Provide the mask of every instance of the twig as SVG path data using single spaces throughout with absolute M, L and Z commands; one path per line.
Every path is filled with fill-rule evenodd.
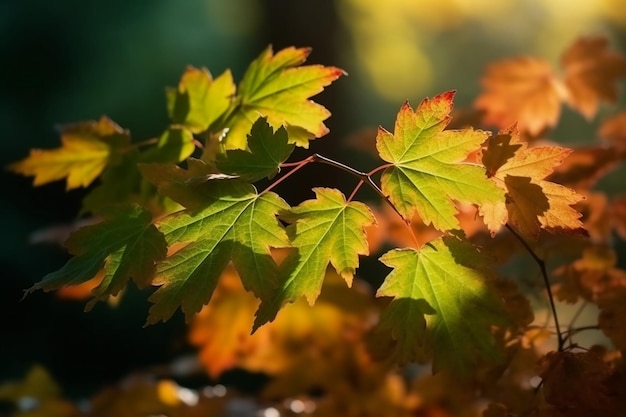
M 553 295 L 547 273 L 545 263 L 522 237 L 522 236 L 515 231 L 514 228 L 507 223 L 506 226 L 509 231 L 518 239 L 538 265 L 547 291 L 552 312 L 554 318 L 558 341 L 558 350 L 559 352 L 563 351 L 563 347 L 565 341 L 561 332 L 560 326 Z

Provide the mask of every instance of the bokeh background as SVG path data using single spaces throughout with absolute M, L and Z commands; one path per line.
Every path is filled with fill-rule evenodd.
M 350 138 L 363 129 L 380 125 L 391 129 L 396 112 L 405 99 L 416 105 L 422 98 L 456 88 L 456 107 L 469 106 L 480 90 L 479 80 L 488 62 L 525 54 L 543 57 L 557 65 L 561 52 L 579 35 L 600 34 L 610 37 L 612 49 L 626 50 L 626 2 L 619 0 L 333 0 L 247 0 L 55 1 L 0 1 L 0 164 L 4 166 L 27 155 L 29 148 L 50 148 L 58 146 L 56 125 L 108 115 L 140 141 L 161 134 L 167 122 L 163 87 L 176 85 L 185 65 L 206 66 L 215 76 L 230 67 L 238 81 L 249 63 L 270 43 L 275 50 L 292 45 L 313 47 L 309 62 L 342 67 L 348 73 L 315 99 L 334 113 L 327 123 L 332 133 L 312 144 L 312 150 L 345 161 Z M 136 370 L 166 363 L 193 350 L 185 342 L 185 324 L 180 314 L 165 324 L 144 328 L 148 293 L 130 289 L 116 309 L 102 303 L 89 313 L 83 313 L 84 302 L 61 301 L 53 294 L 37 292 L 20 301 L 24 290 L 68 260 L 60 246 L 28 243 L 32 234 L 52 225 L 74 222 L 85 190 L 65 191 L 63 182 L 32 189 L 31 180 L 1 171 L 0 216 L 0 381 L 21 376 L 34 362 L 44 365 L 71 396 L 82 397 Z M 597 124 L 565 109 L 562 122 L 549 138 L 564 143 L 592 142 Z M 339 186 L 343 180 L 313 168 L 284 186 L 293 202 L 310 197 L 310 185 Z M 373 166 L 367 155 L 351 152 L 351 164 L 364 171 Z M 239 383 L 236 374 L 226 374 L 226 382 Z M 614 179 L 607 187 L 617 191 L 622 185 Z M 603 109 L 598 119 L 612 110 Z

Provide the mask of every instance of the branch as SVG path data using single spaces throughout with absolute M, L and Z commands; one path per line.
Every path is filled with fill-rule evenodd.
M 506 226 L 509 231 L 519 240 L 527 251 L 538 265 L 547 291 L 552 312 L 554 318 L 558 341 L 558 350 L 559 352 L 563 351 L 565 340 L 561 331 L 553 295 L 548 277 L 544 260 L 542 260 L 522 237 L 521 235 L 516 232 L 514 228 L 507 223 Z

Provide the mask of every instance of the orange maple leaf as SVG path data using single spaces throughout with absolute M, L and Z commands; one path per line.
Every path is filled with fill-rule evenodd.
M 615 103 L 618 97 L 618 91 L 617 80 L 626 75 L 626 58 L 619 54 L 608 50 L 608 40 L 604 37 L 596 36 L 592 37 L 580 38 L 566 50 L 561 59 L 561 64 L 565 71 L 565 84 L 568 92 L 567 99 L 568 104 L 589 119 L 595 116 L 600 102 Z
M 603 121 L 598 130 L 598 136 L 607 142 L 621 149 L 626 148 L 626 111 L 622 111 L 610 117 L 609 117 Z
M 565 51 L 561 59 L 564 77 L 557 76 L 554 69 L 546 60 L 530 57 L 522 57 L 495 62 L 489 66 L 482 80 L 484 91 L 475 101 L 474 107 L 485 112 L 483 122 L 503 129 L 517 122 L 521 132 L 537 138 L 545 129 L 555 126 L 561 113 L 561 104 L 565 102 L 588 118 L 595 116 L 600 102 L 615 103 L 618 95 L 617 80 L 626 75 L 626 59 L 620 54 L 608 50 L 608 39 L 599 36 L 579 39 Z
M 555 167 L 554 172 L 549 176 L 548 180 L 579 190 L 583 190 L 591 188 L 599 179 L 613 170 L 619 165 L 626 155 L 624 151 L 614 147 L 592 145 L 573 149 L 561 163 Z
M 508 223 L 522 234 L 537 238 L 542 228 L 552 232 L 562 231 L 573 232 L 581 232 L 584 226 L 580 220 L 581 214 L 571 206 L 581 201 L 583 197 L 567 187 L 545 180 L 557 164 L 561 163 L 571 150 L 554 146 L 547 146 L 528 148 L 527 144 L 520 140 L 518 130 L 515 126 L 490 138 L 488 146 L 483 155 L 483 161 L 489 177 L 501 188 L 507 192 L 505 201 L 483 205 L 480 210 L 492 235 L 496 233 L 503 224 Z
M 551 65 L 545 60 L 528 57 L 521 57 L 513 59 L 499 61 L 488 66 L 486 75 L 482 78 L 482 84 L 485 90 L 475 101 L 474 106 L 484 111 L 484 123 L 502 128 L 510 126 L 517 122 L 520 129 L 534 136 L 539 135 L 545 128 L 555 126 L 560 115 L 562 97 L 564 93 L 562 84 L 553 72 Z

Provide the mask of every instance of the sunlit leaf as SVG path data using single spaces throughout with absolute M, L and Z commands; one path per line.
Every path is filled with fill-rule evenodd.
M 199 133 L 208 129 L 210 125 L 226 112 L 234 96 L 236 88 L 229 69 L 214 80 L 209 71 L 204 68 L 200 69 L 189 66 L 182 75 L 178 89 L 167 89 L 167 109 L 173 124 L 183 126 L 193 133 Z
M 314 188 L 316 199 L 306 201 L 286 212 L 281 213 L 281 218 L 289 223 L 287 230 L 292 245 L 295 249 L 281 264 L 281 272 L 279 284 L 270 301 L 263 301 L 259 308 L 255 322 L 255 329 L 273 319 L 281 307 L 304 296 L 310 304 L 314 303 L 320 292 L 329 263 L 350 286 L 359 263 L 359 255 L 368 255 L 369 251 L 364 228 L 374 223 L 375 219 L 368 207 L 361 202 L 347 202 L 343 194 L 338 190 L 325 188 Z
M 34 176 L 34 185 L 37 186 L 66 178 L 68 190 L 89 185 L 99 176 L 108 164 L 115 160 L 123 153 L 130 142 L 129 134 L 108 118 L 103 117 L 98 121 L 82 122 L 61 127 L 61 147 L 50 150 L 33 149 L 28 157 L 8 166 L 12 171 L 28 176 Z
M 149 299 L 155 304 L 151 307 L 148 323 L 169 319 L 179 305 L 188 318 L 199 311 L 204 304 L 208 303 L 224 268 L 231 260 L 242 280 L 244 287 L 263 299 L 268 299 L 276 285 L 277 266 L 270 255 L 270 247 L 288 247 L 289 243 L 286 233 L 276 218 L 277 213 L 290 207 L 275 193 L 258 194 L 251 185 L 235 180 L 209 180 L 200 187 L 186 192 L 199 194 L 198 198 L 204 199 L 205 204 L 194 209 L 188 209 L 168 216 L 159 221 L 158 225 L 169 245 L 177 244 L 179 249 L 158 263 L 154 283 L 161 286 Z M 182 196 L 186 190 L 180 190 Z
M 582 200 L 581 196 L 569 188 L 544 180 L 547 175 L 570 154 L 571 150 L 558 147 L 536 147 L 530 148 L 520 140 L 517 128 L 512 128 L 490 138 L 488 146 L 483 155 L 483 160 L 489 176 L 497 186 L 506 191 L 507 199 L 485 205 L 480 208 L 489 229 L 494 235 L 505 222 L 511 224 L 517 231 L 536 238 L 542 228 L 554 232 L 561 231 L 582 232 L 584 226 L 580 220 L 581 214 L 571 206 Z
M 331 113 L 321 105 L 309 100 L 310 97 L 320 93 L 324 88 L 344 73 L 340 68 L 317 65 L 301 66 L 312 51 L 308 48 L 286 48 L 274 54 L 271 47 L 267 47 L 261 55 L 250 64 L 239 86 L 238 101 L 234 106 L 230 118 L 226 124 L 229 130 L 225 140 L 226 149 L 246 149 L 246 137 L 258 117 L 266 117 L 269 124 L 275 129 L 284 126 L 287 130 L 290 142 L 303 147 L 308 147 L 308 141 L 325 135 L 329 131 L 323 122 Z
M 382 159 L 393 164 L 382 173 L 382 189 L 405 219 L 410 219 L 416 211 L 427 225 L 431 224 L 439 230 L 445 231 L 459 228 L 454 200 L 464 203 L 477 204 L 494 203 L 504 200 L 504 193 L 491 183 L 485 174 L 484 168 L 478 165 L 462 162 L 472 152 L 478 150 L 487 137 L 485 132 L 470 129 L 456 130 L 444 130 L 449 122 L 454 92 L 449 92 L 422 101 L 415 111 L 405 102 L 397 116 L 393 135 L 380 127 L 377 139 L 377 147 Z
M 437 372 L 444 369 L 463 376 L 470 376 L 480 362 L 497 362 L 503 359 L 503 353 L 499 351 L 491 333 L 491 326 L 509 325 L 509 320 L 500 299 L 491 292 L 487 284 L 489 280 L 488 266 L 490 261 L 473 246 L 454 237 L 443 237 L 431 242 L 420 249 L 395 249 L 383 255 L 380 260 L 393 269 L 377 292 L 377 296 L 394 297 L 383 314 L 380 325 L 390 330 L 393 338 L 397 340 L 394 355 L 402 362 L 412 361 L 419 357 L 418 353 L 422 350 L 434 353 L 433 370 Z

